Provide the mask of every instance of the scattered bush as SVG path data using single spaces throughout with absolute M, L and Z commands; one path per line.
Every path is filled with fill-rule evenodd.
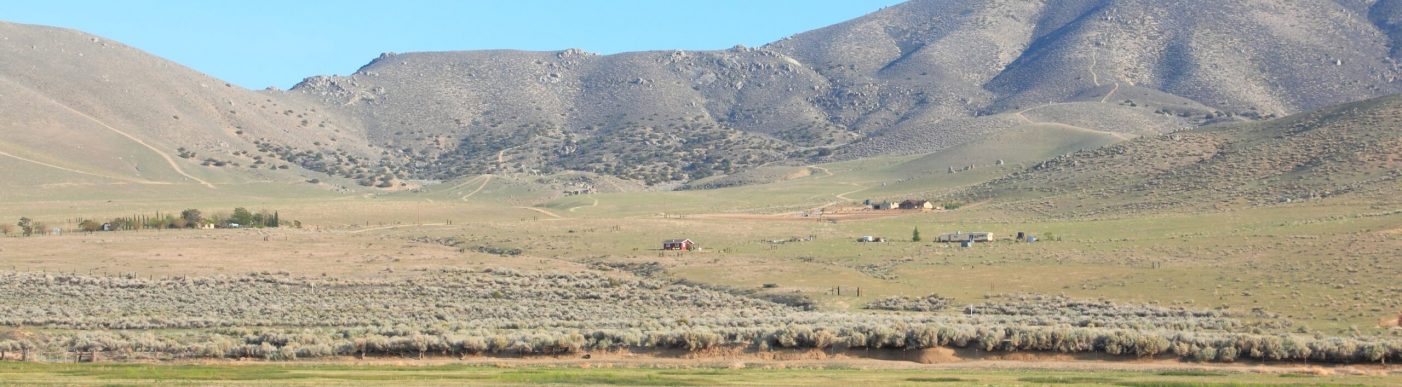
M 935 294 L 932 294 L 925 297 L 917 298 L 901 296 L 896 296 L 873 300 L 864 306 L 865 309 L 890 310 L 897 311 L 912 311 L 929 312 L 942 310 L 949 306 L 952 300 Z
M 503 256 L 517 256 L 523 253 L 523 250 L 518 248 L 507 248 L 492 246 L 478 246 L 473 249 L 478 252 Z

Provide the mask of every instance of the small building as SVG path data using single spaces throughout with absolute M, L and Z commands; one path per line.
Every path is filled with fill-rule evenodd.
M 681 251 L 691 251 L 695 249 L 695 243 L 689 239 L 671 239 L 663 242 L 662 250 Z
M 878 243 L 885 242 L 885 238 L 878 236 L 862 236 L 857 239 L 857 242 L 867 243 L 870 242 Z
M 872 208 L 876 210 L 890 210 L 894 209 L 898 207 L 898 203 L 894 203 L 889 201 L 883 201 L 872 204 Z
M 962 242 L 966 241 L 973 242 L 991 242 L 993 239 L 993 234 L 989 232 L 970 232 L 968 233 L 956 232 L 954 233 L 948 233 L 940 234 L 936 239 L 937 242 L 945 243 Z
M 905 210 L 932 210 L 936 208 L 932 203 L 926 200 L 913 199 L 909 199 L 899 203 L 899 208 Z

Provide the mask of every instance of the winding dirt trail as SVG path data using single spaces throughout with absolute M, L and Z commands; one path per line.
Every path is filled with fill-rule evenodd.
M 1092 50 L 1091 63 L 1089 64 L 1088 71 L 1092 77 L 1092 81 L 1095 87 L 1101 86 L 1101 85 L 1098 79 L 1098 75 L 1095 71 L 1095 67 L 1097 66 L 1098 62 L 1098 50 Z
M 564 217 L 544 209 L 533 207 L 529 207 L 519 206 L 514 208 L 516 208 L 529 210 L 537 212 L 556 219 L 564 219 Z
M 1020 119 L 1028 124 L 1037 125 L 1044 125 L 1053 126 L 1080 131 L 1102 134 L 1111 136 L 1121 140 L 1129 140 L 1134 138 L 1121 133 L 1094 129 L 1055 122 L 1044 122 L 1034 121 L 1022 113 L 1035 109 L 1037 108 L 1031 108 L 1025 110 L 1013 113 Z M 1039 107 L 1051 106 L 1045 105 Z
M 375 227 L 363 229 L 355 230 L 347 232 L 349 234 L 356 234 L 373 231 L 386 230 L 391 229 L 408 227 L 431 226 L 446 226 L 446 223 L 432 223 L 430 224 L 407 224 Z
M 1074 130 L 1106 135 L 1110 136 L 1122 141 L 1127 141 L 1133 139 L 1134 137 L 1122 133 L 1107 131 L 1105 131 L 1053 122 L 1045 122 L 1038 124 L 1060 127 Z
M 836 201 L 832 201 L 816 207 L 809 209 L 792 213 L 788 215 L 801 214 L 807 212 L 812 212 L 821 210 L 846 202 L 854 202 L 855 200 L 846 196 L 847 195 L 867 190 L 871 187 L 864 187 L 858 184 L 849 182 L 845 184 L 862 188 L 846 192 L 836 194 L 834 197 L 841 200 Z
M 47 163 L 11 154 L 6 152 L 0 151 L 0 156 L 6 156 L 18 160 L 42 166 L 68 172 L 97 177 L 139 184 L 166 185 L 173 184 L 166 182 L 160 182 L 106 175 L 69 168 Z
M 512 147 L 506 148 L 498 151 L 496 157 L 498 168 L 503 168 L 506 161 L 505 156 L 505 152 L 524 146 L 525 145 L 518 145 Z
M 578 209 L 580 208 L 591 207 L 597 207 L 599 203 L 599 201 L 597 198 L 591 197 L 592 201 L 592 204 L 588 205 L 584 205 L 572 207 L 567 210 L 569 212 L 574 212 Z
M 1099 87 L 1102 85 L 1099 80 L 1095 69 L 1098 65 L 1098 56 L 1099 50 L 1092 48 L 1092 60 L 1088 69 L 1088 71 L 1092 76 L 1092 80 L 1095 87 Z M 1121 85 L 1119 81 L 1114 81 L 1114 85 L 1110 91 L 1100 100 L 1100 103 L 1109 103 L 1110 99 L 1117 93 Z M 1121 27 L 1116 26 L 1116 30 Z
M 479 175 L 469 179 L 465 180 L 449 188 L 449 190 L 456 190 L 461 188 L 467 185 L 482 179 L 485 175 Z
M 45 96 L 49 102 L 79 116 L 91 121 L 96 124 L 128 139 L 148 149 L 165 160 L 170 167 L 177 173 L 189 179 L 197 182 L 211 189 L 218 189 L 215 185 L 187 173 L 179 166 L 173 157 L 157 148 L 130 134 L 114 127 L 90 115 L 61 102 Z
M 489 174 L 485 174 L 487 175 L 482 175 L 484 178 L 480 186 L 471 192 L 461 197 L 461 200 L 465 202 L 469 200 L 469 198 L 481 191 L 489 184 L 493 176 L 494 175 Z
M 835 195 L 836 198 L 841 199 L 847 201 L 856 201 L 846 196 L 847 195 L 857 193 L 869 189 L 869 187 L 864 187 L 859 185 L 855 183 L 845 183 L 850 185 L 860 187 L 860 188 L 855 190 L 841 193 Z
M 1119 90 L 1120 86 L 1120 82 L 1115 82 L 1113 88 L 1102 98 L 1101 103 L 1109 103 L 1110 98 Z

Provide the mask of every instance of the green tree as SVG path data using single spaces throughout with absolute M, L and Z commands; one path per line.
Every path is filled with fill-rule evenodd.
M 184 220 L 187 227 L 197 227 L 203 219 L 203 216 L 200 210 L 196 209 L 189 209 L 182 211 L 181 216 Z
M 921 236 L 918 227 L 915 227 L 913 231 L 912 237 L 912 241 L 915 242 L 920 242 L 921 240 Z
M 230 223 L 235 223 L 245 227 L 252 225 L 254 218 L 253 214 L 245 208 L 239 207 L 234 210 L 233 215 L 229 219 Z
M 170 222 L 175 219 L 173 215 L 167 215 L 163 216 L 158 213 L 156 216 L 145 218 L 144 226 L 147 228 L 159 230 L 160 229 L 169 228 Z
M 111 220 L 109 223 L 111 226 L 111 230 L 115 231 L 120 230 L 128 230 L 132 228 L 132 219 L 124 217 L 119 217 Z
M 79 223 L 79 227 L 82 231 L 91 233 L 92 232 L 100 231 L 102 227 L 102 224 L 90 219 L 86 219 Z
M 207 217 L 208 222 L 215 225 L 222 226 L 227 224 L 229 220 L 229 214 L 222 212 L 215 212 Z
M 21 217 L 17 224 L 20 228 L 23 235 L 27 237 L 33 235 L 34 229 L 33 222 L 31 218 L 25 217 Z

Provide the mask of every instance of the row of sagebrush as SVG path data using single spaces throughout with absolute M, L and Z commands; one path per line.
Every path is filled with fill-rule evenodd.
M 795 308 L 729 293 L 652 280 L 617 279 L 595 274 L 523 274 L 503 271 L 485 272 L 450 272 L 444 271 L 408 280 L 382 281 L 348 281 L 255 274 L 234 277 L 142 279 L 129 276 L 106 277 L 48 273 L 0 273 L 0 326 L 32 326 L 79 329 L 125 329 L 204 328 L 250 326 L 301 326 L 310 327 L 408 324 L 418 327 L 447 322 L 497 328 L 525 328 L 580 325 L 627 326 L 681 320 L 774 317 L 796 312 Z
M 1321 338 L 1293 335 L 1266 335 L 1057 327 L 943 325 L 894 326 L 873 324 L 868 321 L 848 321 L 825 325 L 720 328 L 698 327 L 658 330 L 474 330 L 447 332 L 424 332 L 393 329 L 307 329 L 295 331 L 250 331 L 190 332 L 162 335 L 146 332 L 55 332 L 0 339 L 0 352 L 31 351 L 50 353 L 102 353 L 104 358 L 121 359 L 137 354 L 159 353 L 180 358 L 258 358 L 273 360 L 343 356 L 376 357 L 405 357 L 487 355 L 559 355 L 601 350 L 627 350 L 678 349 L 695 351 L 725 346 L 741 346 L 756 350 L 802 349 L 838 350 L 913 350 L 937 347 L 950 347 L 992 352 L 1023 352 L 1096 353 L 1129 357 L 1173 357 L 1188 360 L 1217 362 L 1252 361 L 1301 361 L 1340 363 L 1379 363 L 1402 361 L 1402 341 L 1335 337 Z
M 66 274 L 0 273 L 0 326 L 81 329 L 193 329 L 243 327 L 334 327 L 403 326 L 415 330 L 514 329 L 667 329 L 692 326 L 745 327 L 820 323 L 826 320 L 850 321 L 855 316 L 806 312 L 801 309 L 699 286 L 651 280 L 618 279 L 594 274 L 523 274 L 507 271 L 475 272 L 443 271 L 408 280 L 343 280 L 254 273 L 233 277 L 144 279 L 131 276 L 101 277 Z M 1151 306 L 1096 304 L 1098 308 L 1115 312 L 1069 313 L 1066 301 L 1016 299 L 980 304 L 972 314 L 947 315 L 929 313 L 872 315 L 881 325 L 937 323 L 941 324 L 1094 327 L 1142 330 L 1161 329 L 1183 331 L 1262 332 L 1261 322 L 1245 322 L 1216 312 L 1166 311 Z M 918 299 L 918 308 L 899 304 L 898 309 L 934 310 L 936 304 L 948 304 L 947 298 Z
M 968 317 L 964 320 L 977 320 L 981 322 L 1010 323 L 1016 322 L 1020 325 L 1050 326 L 1055 325 L 1135 329 L 1164 329 L 1186 331 L 1262 332 L 1292 327 L 1292 322 L 1280 319 L 1245 321 L 1228 312 L 1219 310 L 1194 310 L 1183 308 L 1168 308 L 1152 305 L 1114 303 L 1106 300 L 1075 300 L 1067 297 L 1031 294 L 988 296 L 989 300 L 959 308 L 958 313 Z M 955 303 L 954 299 L 933 294 L 923 297 L 894 296 L 876 299 L 864 305 L 864 309 L 913 312 L 936 312 L 945 310 Z

